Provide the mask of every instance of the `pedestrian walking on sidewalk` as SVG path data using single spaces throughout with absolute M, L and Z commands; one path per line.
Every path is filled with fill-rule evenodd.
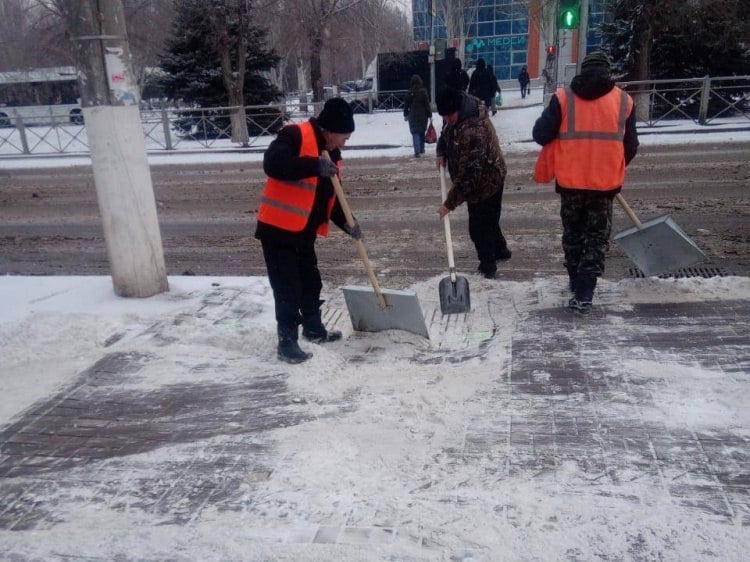
M 301 363 L 313 355 L 303 351 L 298 345 L 299 325 L 305 338 L 314 343 L 332 342 L 342 338 L 339 331 L 327 330 L 322 322 L 320 309 L 322 284 L 315 249 L 316 235 L 327 236 L 329 219 L 353 238 L 362 236 L 355 220 L 354 228 L 348 228 L 343 211 L 335 194 L 331 177 L 340 175 L 341 150 L 355 128 L 351 106 L 340 98 L 332 98 L 326 102 L 318 117 L 305 122 L 284 127 L 265 152 L 263 165 L 267 178 L 259 210 L 256 236 L 261 242 L 270 283 L 274 296 L 278 338 L 278 358 L 289 363 Z M 330 160 L 321 154 L 324 149 L 329 152 Z
M 530 94 L 530 77 L 527 70 L 527 66 L 523 66 L 518 76 L 518 81 L 520 86 L 522 99 L 526 97 L 527 94 Z
M 423 86 L 423 82 L 419 75 L 414 74 L 411 79 L 410 88 L 406 94 L 404 106 L 404 118 L 408 121 L 410 132 L 412 136 L 414 155 L 418 159 L 425 151 L 425 134 L 429 121 L 432 116 L 428 92 Z
M 497 113 L 497 101 L 495 101 L 499 98 L 495 95 L 498 94 L 502 99 L 502 91 L 500 87 L 497 79 L 492 65 L 487 65 L 487 73 L 489 77 L 488 86 L 488 91 L 490 86 L 492 89 L 491 97 L 487 102 L 491 108 L 492 117 Z
M 497 81 L 491 69 L 488 69 L 484 59 L 480 57 L 477 61 L 475 69 L 471 76 L 469 86 L 469 94 L 478 98 L 483 101 L 488 111 L 492 111 L 494 104 L 495 94 L 498 89 Z
M 452 61 L 450 68 L 445 77 L 445 87 L 465 92 L 467 90 L 470 80 L 467 72 L 462 67 L 462 63 L 460 59 L 457 58 Z
M 535 176 L 536 181 L 545 182 L 555 178 L 557 191 L 561 198 L 562 240 L 565 262 L 573 295 L 569 302 L 571 310 L 584 314 L 590 312 L 598 277 L 603 274 L 612 226 L 613 198 L 622 189 L 626 166 L 636 156 L 638 144 L 633 98 L 616 86 L 611 77 L 610 60 L 602 52 L 594 52 L 585 57 L 581 65 L 581 73 L 574 77 L 569 87 L 559 88 L 533 127 L 533 139 L 544 148 L 538 159 Z
M 438 212 L 441 220 L 463 202 L 467 203 L 469 218 L 469 233 L 475 247 L 479 261 L 478 271 L 491 280 L 496 277 L 497 261 L 509 259 L 511 254 L 500 226 L 504 182 L 507 172 L 506 166 L 495 128 L 489 118 L 487 109 L 482 101 L 475 97 L 456 90 L 444 90 L 437 98 L 437 110 L 445 122 L 437 146 L 437 169 L 446 165 L 453 185 Z

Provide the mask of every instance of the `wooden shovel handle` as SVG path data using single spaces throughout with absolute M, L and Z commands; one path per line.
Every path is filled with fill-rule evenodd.
M 455 265 L 450 224 L 449 215 L 445 215 L 443 219 L 446 239 L 448 259 L 451 282 L 455 284 L 456 280 Z M 442 202 L 444 202 L 447 196 L 447 190 L 444 171 L 444 167 L 440 165 L 439 172 L 441 188 Z
M 617 193 L 615 197 L 624 210 L 631 220 L 640 231 L 643 227 L 641 222 L 632 210 L 620 193 Z
M 369 279 L 374 291 L 380 307 L 385 310 L 387 305 L 369 259 L 363 241 L 354 239 L 360 256 L 365 268 Z M 348 203 L 343 189 L 337 176 L 331 177 L 334 188 L 337 197 L 344 213 L 347 223 L 350 228 L 354 228 L 356 223 Z M 321 154 L 330 160 L 328 152 L 324 150 Z

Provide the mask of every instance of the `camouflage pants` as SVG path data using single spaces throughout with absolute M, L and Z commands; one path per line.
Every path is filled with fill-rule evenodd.
M 565 265 L 569 272 L 579 277 L 597 277 L 603 274 L 605 267 L 605 256 L 609 246 L 609 241 L 612 227 L 613 195 L 594 192 L 562 192 L 561 197 L 561 208 L 560 212 L 563 228 L 562 244 L 565 258 Z

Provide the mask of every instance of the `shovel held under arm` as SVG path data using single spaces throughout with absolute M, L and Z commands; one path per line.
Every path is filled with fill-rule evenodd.
M 384 310 L 387 305 L 367 254 L 365 246 L 361 240 L 355 239 L 355 243 L 361 259 L 365 267 L 369 279 L 372 286 L 379 305 Z M 349 206 L 343 189 L 337 176 L 332 176 L 331 180 L 333 184 L 335 192 L 344 213 L 348 226 L 354 228 L 355 224 L 355 220 Z M 330 160 L 329 153 L 324 150 L 321 154 Z

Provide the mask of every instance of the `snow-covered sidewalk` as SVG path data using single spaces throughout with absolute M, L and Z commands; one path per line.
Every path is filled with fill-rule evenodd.
M 471 275 L 473 312 L 444 318 L 439 313 L 436 277 L 415 285 L 432 336 L 427 340 L 404 332 L 352 333 L 340 291 L 327 287 L 326 323 L 344 330 L 345 340 L 325 347 L 302 343 L 316 355 L 307 363 L 293 367 L 276 361 L 272 298 L 265 278 L 171 277 L 171 292 L 146 299 L 115 298 L 107 277 L 0 277 L 0 370 L 3 389 L 0 407 L 0 540 L 5 558 L 16 560 L 474 560 L 744 560 L 750 542 L 749 414 L 750 280 L 738 277 L 703 279 L 635 279 L 602 283 L 594 314 L 582 319 L 565 309 L 567 294 L 563 277 L 517 283 L 489 281 Z

